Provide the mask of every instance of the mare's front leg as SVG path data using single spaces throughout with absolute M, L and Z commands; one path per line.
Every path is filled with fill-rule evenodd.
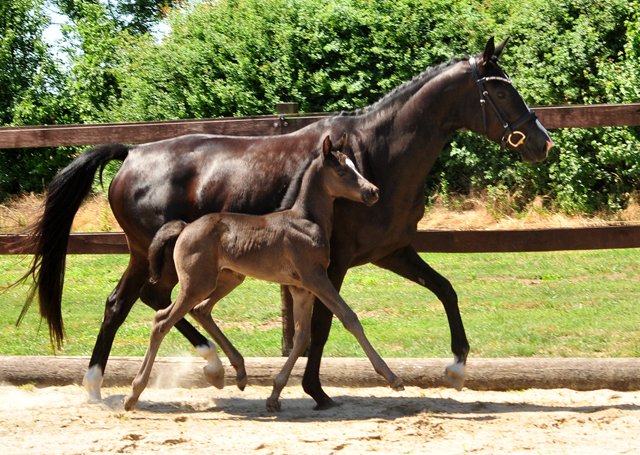
M 332 323 L 333 313 L 316 297 L 313 307 L 311 326 L 311 334 L 307 362 L 302 381 L 303 390 L 315 400 L 316 404 L 315 410 L 324 410 L 335 406 L 335 402 L 322 390 L 319 376 L 323 350 L 329 335 Z M 336 290 L 340 290 L 348 265 L 351 250 L 346 246 L 331 246 L 331 260 L 326 273 Z
M 288 381 L 292 370 L 297 360 L 304 352 L 309 342 L 311 335 L 310 329 L 311 321 L 311 314 L 316 296 L 303 289 L 292 286 L 290 288 L 293 299 L 294 336 L 292 348 L 288 358 L 283 367 L 275 379 L 272 393 L 265 404 L 268 411 L 281 411 L 281 405 L 279 399 L 282 390 Z
M 433 292 L 443 303 L 450 327 L 451 337 L 451 346 L 454 357 L 454 364 L 447 366 L 445 372 L 446 377 L 449 383 L 458 390 L 462 389 L 466 376 L 466 361 L 469 350 L 469 346 L 460 314 L 458 304 L 458 298 L 456 293 L 449 281 L 434 270 L 420 257 L 413 247 L 407 246 L 378 261 L 373 263 L 378 266 L 387 269 L 399 275 L 417 283 Z
M 315 294 L 339 319 L 346 329 L 355 336 L 371 362 L 376 372 L 385 378 L 394 390 L 404 390 L 402 380 L 394 374 L 373 347 L 365 336 L 363 328 L 357 316 L 340 296 L 338 292 L 333 286 L 324 272 L 315 271 L 313 275 L 301 280 L 304 287 Z

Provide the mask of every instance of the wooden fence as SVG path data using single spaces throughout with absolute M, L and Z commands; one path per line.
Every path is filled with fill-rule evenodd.
M 30 126 L 10 128 L 0 128 L 0 148 L 7 149 L 12 148 L 91 145 L 114 142 L 140 143 L 174 137 L 184 134 L 195 133 L 238 135 L 272 135 L 283 134 L 297 130 L 331 114 L 317 113 L 313 114 L 287 114 L 234 118 L 81 125 Z M 640 225 L 623 225 L 554 229 L 465 231 L 419 230 L 413 243 L 418 251 L 451 253 L 472 252 L 518 252 L 624 248 L 640 248 Z M 624 126 L 640 126 L 640 103 L 632 104 L 546 107 L 534 108 L 542 124 L 549 129 L 585 127 Z M 128 254 L 126 240 L 123 233 L 103 233 L 95 234 L 73 233 L 71 237 L 68 250 L 69 254 Z M 16 234 L 0 234 L 0 254 L 14 254 L 18 252 L 13 246 L 21 237 Z

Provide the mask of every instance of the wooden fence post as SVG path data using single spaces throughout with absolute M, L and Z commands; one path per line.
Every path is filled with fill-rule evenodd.
M 283 330 L 282 339 L 282 356 L 288 357 L 293 347 L 293 340 L 295 329 L 293 314 L 293 298 L 287 286 L 281 286 L 282 316 L 282 326 Z M 287 124 L 286 117 L 287 114 L 297 114 L 299 111 L 299 103 L 295 102 L 281 103 L 276 105 L 276 112 L 280 117 L 280 121 L 282 129 L 282 133 L 286 132 L 284 128 Z

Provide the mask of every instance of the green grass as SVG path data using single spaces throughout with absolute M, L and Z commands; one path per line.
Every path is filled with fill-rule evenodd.
M 461 312 L 474 357 L 541 356 L 548 357 L 636 357 L 640 355 L 640 276 L 637 250 L 598 250 L 571 252 L 501 254 L 423 254 L 426 261 L 451 281 L 458 293 Z M 450 357 L 450 334 L 442 305 L 430 292 L 391 273 L 371 265 L 350 270 L 342 290 L 343 297 L 359 315 L 371 342 L 384 357 Z M 101 321 L 106 297 L 116 285 L 127 264 L 127 255 L 68 256 L 63 306 L 67 339 L 63 355 L 90 355 Z M 279 285 L 247 279 L 244 284 L 216 306 L 213 317 L 225 324 L 223 330 L 245 356 L 280 356 Z M 0 297 L 0 355 L 52 355 L 46 324 L 42 324 L 35 304 L 29 311 L 22 325 L 14 327 L 26 294 L 25 287 L 13 289 Z M 116 337 L 112 355 L 144 355 L 153 312 L 138 302 Z M 355 339 L 334 319 L 334 326 L 325 350 L 326 356 L 365 356 Z M 13 282 L 26 269 L 27 260 L 4 255 L 0 260 L 0 287 Z M 162 344 L 160 356 L 195 355 L 186 340 L 173 329 Z

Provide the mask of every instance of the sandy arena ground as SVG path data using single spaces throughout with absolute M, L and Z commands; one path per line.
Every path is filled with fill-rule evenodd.
M 0 386 L 0 451 L 4 454 L 71 454 L 164 453 L 179 454 L 357 454 L 373 452 L 392 454 L 582 454 L 640 454 L 640 392 L 549 390 L 531 390 L 512 392 L 479 392 L 468 390 L 406 388 L 405 392 L 394 392 L 387 388 L 325 388 L 341 405 L 327 411 L 312 411 L 313 401 L 304 394 L 300 386 L 291 386 L 284 389 L 281 413 L 273 414 L 264 409 L 270 388 L 249 386 L 244 393 L 231 386 L 222 391 L 211 388 L 189 389 L 146 389 L 136 409 L 128 413 L 123 411 L 122 401 L 129 388 L 104 388 L 102 403 L 88 403 L 83 389 L 77 386 L 39 388 Z

